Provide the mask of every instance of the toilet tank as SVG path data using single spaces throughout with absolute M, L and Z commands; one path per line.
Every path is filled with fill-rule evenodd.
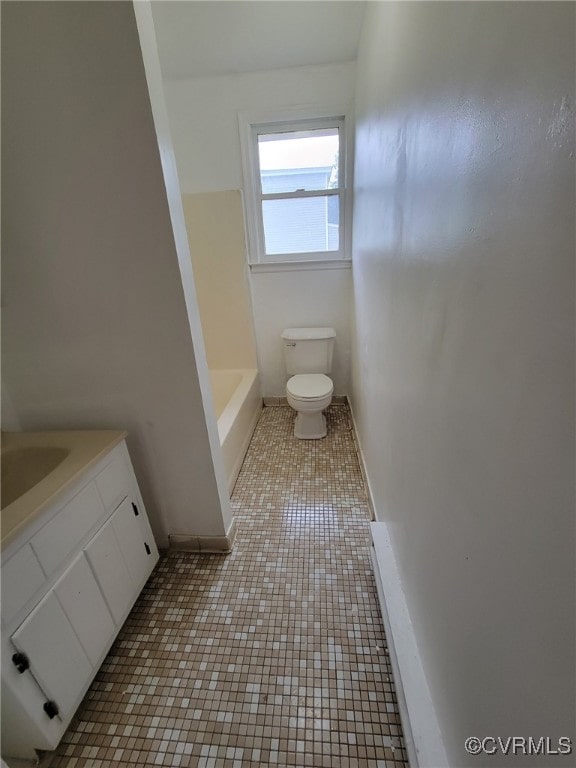
M 288 375 L 307 373 L 320 373 L 327 374 L 331 373 L 334 342 L 336 335 L 334 328 L 324 327 L 317 327 L 313 328 L 289 328 L 282 331 L 282 336 L 285 364 Z

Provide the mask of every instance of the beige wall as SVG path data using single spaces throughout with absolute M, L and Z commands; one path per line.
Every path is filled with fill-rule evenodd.
M 257 368 L 256 351 L 245 245 L 244 224 L 241 195 L 237 189 L 210 193 L 183 194 L 183 204 L 207 359 L 209 368 L 214 369 Z
M 22 3 L 2 5 L 2 134 L 3 272 L 2 375 L 11 397 L 11 405 L 23 429 L 94 428 L 127 428 L 128 444 L 158 543 L 164 546 L 170 533 L 222 536 L 228 523 L 218 490 L 197 369 L 132 3 L 126 2 Z
M 369 3 L 358 65 L 354 244 L 355 342 L 353 372 L 353 405 L 379 518 L 388 523 L 412 621 L 452 766 L 563 765 L 574 757 L 468 756 L 463 746 L 466 736 L 574 736 L 575 676 L 574 599 L 574 5 L 570 3 L 415 3 Z

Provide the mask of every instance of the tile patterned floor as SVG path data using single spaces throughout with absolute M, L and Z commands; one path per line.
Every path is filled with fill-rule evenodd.
M 393 685 L 369 557 L 368 505 L 352 439 L 347 406 L 333 406 L 328 410 L 329 436 L 321 441 L 299 441 L 292 436 L 292 410 L 285 407 L 264 408 L 234 492 L 232 503 L 239 529 L 234 550 L 229 556 L 170 553 L 161 559 L 52 760 L 52 768 L 107 768 L 111 766 L 295 766 L 402 768 L 407 765 Z

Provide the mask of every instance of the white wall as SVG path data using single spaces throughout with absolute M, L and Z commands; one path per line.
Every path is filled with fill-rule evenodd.
M 2 8 L 3 130 L 3 376 L 21 425 L 25 430 L 61 428 L 127 428 L 129 448 L 158 542 L 165 546 L 168 533 L 221 536 L 230 522 L 230 511 L 222 507 L 215 477 L 224 470 L 213 464 L 191 335 L 132 3 L 65 3 L 10 3 Z
M 468 756 L 463 747 L 466 736 L 573 736 L 575 719 L 574 610 L 574 5 L 542 3 L 369 3 L 358 64 L 354 241 L 354 283 L 357 335 L 354 348 L 353 405 L 378 514 L 389 526 L 411 616 L 452 765 L 564 765 L 574 757 Z
M 318 106 L 344 105 L 353 101 L 355 64 L 347 63 L 178 80 L 165 81 L 165 89 L 182 191 L 186 193 L 239 189 L 243 187 L 238 120 L 238 111 L 267 111 L 307 105 Z M 349 359 L 351 270 L 326 270 L 313 272 L 251 273 L 252 300 L 255 319 L 258 357 L 264 396 L 286 395 L 280 332 L 286 326 L 303 326 L 309 323 L 334 326 L 338 333 L 336 347 L 335 390 L 338 395 L 348 393 Z

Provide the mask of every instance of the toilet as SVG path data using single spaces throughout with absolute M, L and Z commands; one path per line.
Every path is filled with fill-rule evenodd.
M 334 328 L 324 327 L 312 328 L 287 328 L 282 333 L 282 337 L 286 372 L 290 377 L 287 382 L 286 389 L 288 403 L 297 412 L 294 429 L 294 436 L 300 439 L 319 439 L 325 437 L 327 433 L 326 421 L 323 411 L 330 405 L 333 392 L 333 383 L 327 374 L 331 372 L 334 342 L 336 335 Z

